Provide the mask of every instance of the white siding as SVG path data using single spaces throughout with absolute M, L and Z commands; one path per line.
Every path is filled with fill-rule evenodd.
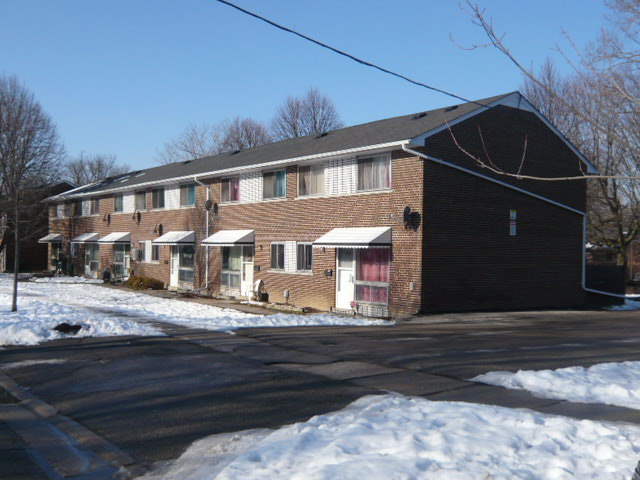
M 82 203 L 82 211 L 81 215 L 84 216 L 89 216 L 90 214 L 90 200 L 83 200 Z
M 178 183 L 173 185 L 169 185 L 165 187 L 165 209 L 176 209 L 180 208 L 180 188 Z
M 127 192 L 123 194 L 123 212 L 126 213 L 133 213 L 135 210 L 135 196 L 133 192 Z
M 256 202 L 262 200 L 262 172 L 251 172 L 242 174 L 240 178 L 240 202 Z
M 57 205 L 57 217 L 61 218 L 65 218 L 65 214 L 64 203 L 61 203 Z
M 296 247 L 296 241 L 285 241 L 285 272 L 296 272 L 297 268 Z
M 150 240 L 148 240 L 144 242 L 145 244 L 145 262 L 150 262 L 152 257 L 152 244 Z
M 357 162 L 355 158 L 331 160 L 325 162 L 325 191 L 327 195 L 343 195 L 355 193 L 357 190 Z

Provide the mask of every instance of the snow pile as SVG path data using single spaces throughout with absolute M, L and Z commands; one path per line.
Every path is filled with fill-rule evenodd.
M 492 372 L 475 377 L 471 380 L 513 389 L 526 390 L 539 397 L 565 400 L 584 403 L 602 403 L 636 409 L 640 409 L 640 362 L 623 362 L 598 364 L 586 369 L 582 367 L 571 367 L 554 370 L 506 372 Z
M 605 309 L 612 311 L 629 311 L 640 310 L 640 300 L 636 297 L 632 297 L 634 299 L 626 298 L 624 304 L 608 307 Z
M 341 411 L 314 417 L 308 421 L 284 427 L 270 434 L 264 432 L 208 437 L 197 441 L 168 469 L 146 475 L 143 479 L 184 480 L 254 480 L 261 479 L 315 480 L 453 479 L 501 480 L 524 479 L 629 479 L 640 456 L 640 427 L 578 420 L 526 411 L 464 403 L 438 402 L 393 395 L 363 397 Z
M 58 277 L 48 277 L 36 278 L 31 281 L 39 283 L 48 283 L 71 284 L 98 284 L 105 283 L 100 279 L 95 279 L 76 276 L 71 277 L 67 276 L 62 276 Z
M 144 294 L 92 285 L 54 282 L 32 282 L 19 284 L 18 313 L 10 313 L 12 283 L 9 275 L 0 275 L 0 345 L 13 344 L 31 345 L 43 341 L 61 338 L 62 334 L 50 331 L 52 327 L 63 322 L 84 326 L 76 336 L 139 335 L 159 335 L 159 331 L 135 321 L 153 320 L 183 325 L 190 328 L 199 328 L 227 332 L 240 328 L 261 327 L 282 327 L 344 325 L 356 326 L 389 325 L 386 321 L 342 317 L 328 314 L 312 315 L 297 315 L 282 313 L 265 316 L 250 314 L 193 302 L 160 298 Z M 134 317 L 129 319 L 119 317 Z
M 0 345 L 34 345 L 44 341 L 68 337 L 52 329 L 63 322 L 82 326 L 75 337 L 95 337 L 129 335 L 164 335 L 161 331 L 148 325 L 102 313 L 98 313 L 52 301 L 44 301 L 36 300 L 32 297 L 19 297 L 19 312 L 10 312 L 11 295 L 6 293 L 3 288 L 0 292 Z

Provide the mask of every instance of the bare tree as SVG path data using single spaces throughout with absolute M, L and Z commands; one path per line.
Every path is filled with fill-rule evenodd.
M 170 141 L 165 144 L 162 150 L 158 152 L 157 161 L 164 164 L 204 157 L 220 153 L 222 134 L 222 125 L 204 124 L 199 125 L 191 124 L 184 129 L 175 139 Z
M 223 124 L 223 136 L 220 145 L 220 151 L 227 152 L 247 149 L 266 144 L 272 141 L 271 135 L 263 124 L 250 118 L 245 118 L 235 117 L 237 118 Z
M 20 83 L 16 77 L 0 77 L 0 211 L 6 212 L 7 222 L 13 230 L 15 240 L 14 263 L 14 278 L 12 311 L 17 311 L 17 284 L 19 268 L 19 248 L 23 225 L 29 222 L 23 220 L 34 210 L 41 207 L 33 205 L 34 198 L 38 198 L 43 185 L 51 184 L 59 175 L 64 152 L 59 140 L 57 130 L 51 119 L 43 110 L 30 91 Z
M 116 157 L 113 155 L 89 154 L 82 152 L 76 157 L 68 160 L 65 165 L 65 173 L 71 182 L 79 186 L 85 185 L 105 178 L 110 176 L 119 175 L 130 171 L 130 167 L 125 164 L 119 166 L 116 162 Z
M 596 43 L 584 52 L 578 52 L 578 62 L 571 62 L 567 54 L 560 50 L 573 68 L 573 76 L 560 80 L 549 62 L 537 73 L 525 67 L 512 53 L 504 40 L 504 35 L 497 34 L 492 22 L 481 8 L 467 0 L 467 11 L 489 40 L 487 44 L 472 47 L 493 47 L 506 56 L 522 73 L 525 79 L 524 91 L 529 98 L 590 160 L 600 170 L 600 175 L 592 176 L 588 188 L 589 231 L 591 240 L 617 247 L 619 251 L 618 263 L 625 264 L 627 250 L 640 231 L 640 82 L 639 78 L 640 53 L 637 48 L 640 41 L 640 0 L 611 0 L 608 4 L 614 14 L 614 21 L 623 35 L 604 31 Z
M 327 97 L 314 88 L 310 88 L 303 97 L 288 97 L 278 109 L 276 115 L 271 123 L 271 129 L 275 138 L 284 139 L 308 135 L 319 135 L 344 126 L 332 101 Z

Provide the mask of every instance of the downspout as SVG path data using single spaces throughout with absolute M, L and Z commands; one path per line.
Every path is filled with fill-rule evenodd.
M 582 261 L 581 286 L 584 291 L 620 298 L 625 298 L 625 296 L 608 292 L 587 288 L 586 283 L 586 253 L 587 223 L 587 217 L 586 213 L 558 203 L 549 199 L 544 198 L 532 193 L 528 194 L 556 205 L 560 206 L 577 214 L 583 216 L 582 251 Z M 444 165 L 450 166 L 459 170 L 479 176 L 519 191 L 523 191 L 518 188 L 505 183 L 506 182 L 497 181 L 483 175 L 470 171 L 466 168 L 462 168 L 444 161 L 419 152 L 415 150 L 408 148 L 406 144 L 402 144 L 401 147 L 403 151 L 419 157 L 425 160 L 429 160 Z
M 205 273 L 205 287 L 208 291 L 209 287 L 209 246 L 207 245 L 205 246 L 206 250 Z M 209 201 L 210 199 L 210 190 L 208 186 L 202 182 L 194 175 L 194 182 L 202 186 L 206 189 L 206 200 Z M 206 215 L 205 234 L 205 238 L 209 237 L 209 211 L 205 209 Z

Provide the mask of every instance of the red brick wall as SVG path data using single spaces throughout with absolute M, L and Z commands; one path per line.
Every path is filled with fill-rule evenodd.
M 581 306 L 584 300 L 582 287 L 583 216 L 452 168 L 427 161 L 425 169 L 425 204 L 423 309 L 427 311 L 453 311 L 489 309 L 518 309 Z M 528 144 L 523 173 L 542 176 L 579 175 L 578 158 L 532 114 L 502 107 L 477 116 L 455 127 L 452 131 L 466 149 L 482 156 L 486 148 L 494 162 L 506 170 L 517 171 L 521 160 L 525 136 Z M 585 210 L 585 182 L 527 182 L 491 174 L 477 166 L 454 145 L 448 130 L 427 141 L 424 151 L 435 157 L 460 165 L 566 204 L 581 211 Z M 510 236 L 510 210 L 517 210 L 516 236 Z M 486 146 L 481 145 L 479 130 Z
M 421 274 L 421 227 L 417 232 L 405 229 L 402 219 L 403 208 L 407 206 L 420 213 L 422 202 L 422 162 L 401 152 L 395 152 L 392 159 L 392 190 L 383 192 L 297 199 L 297 165 L 287 168 L 287 199 L 240 204 L 220 204 L 220 179 L 212 180 L 210 186 L 211 200 L 219 204 L 218 214 L 210 214 L 209 234 L 224 229 L 253 229 L 255 233 L 255 254 L 254 265 L 260 266 L 260 271 L 254 272 L 254 281 L 262 278 L 271 301 L 284 302 L 283 290 L 290 290 L 289 303 L 328 311 L 335 304 L 335 287 L 336 249 L 314 249 L 314 266 L 312 274 L 276 272 L 270 270 L 270 243 L 280 241 L 311 242 L 336 227 L 368 227 L 391 226 L 393 244 L 390 279 L 390 314 L 395 315 L 418 312 L 420 308 Z M 140 224 L 135 219 L 133 213 L 113 213 L 112 197 L 103 197 L 100 202 L 100 215 L 70 219 L 51 219 L 51 233 L 64 233 L 66 240 L 85 232 L 98 232 L 102 236 L 115 231 L 131 231 L 132 248 L 137 248 L 139 241 L 157 238 L 153 231 L 155 225 L 161 223 L 164 233 L 174 230 L 195 230 L 198 244 L 205 236 L 205 216 L 203 205 L 207 194 L 203 187 L 197 186 L 197 207 L 174 210 L 142 212 Z M 168 284 L 170 247 L 161 247 L 161 258 L 158 264 L 132 262 L 133 273 L 157 278 Z M 220 287 L 221 247 L 210 247 L 210 288 L 216 293 Z M 100 249 L 100 269 L 108 267 L 112 260 L 111 246 L 103 245 Z M 204 286 L 204 262 L 196 273 L 197 286 Z M 205 248 L 199 246 L 195 249 L 202 260 L 205 255 Z M 151 189 L 148 189 L 147 205 L 151 205 Z M 325 276 L 324 271 L 333 269 L 333 276 Z M 109 213 L 111 220 L 109 224 L 105 219 Z M 78 266 L 82 263 L 82 248 Z

